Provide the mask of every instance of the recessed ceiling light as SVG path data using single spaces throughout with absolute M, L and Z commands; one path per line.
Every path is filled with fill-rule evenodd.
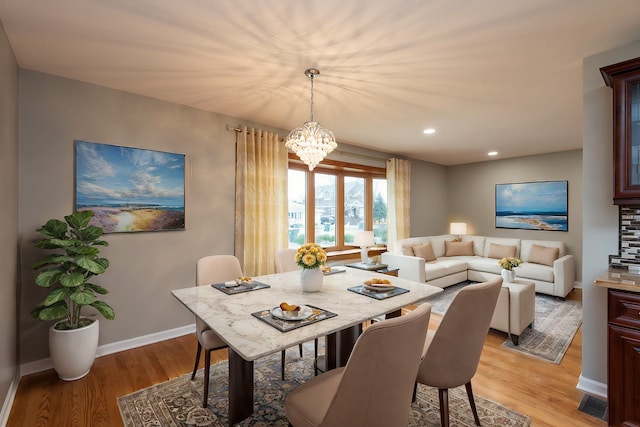
M 433 134 L 437 131 L 433 128 L 428 128 L 423 131 L 425 135 L 426 134 Z
M 495 156 L 499 153 L 496 151 L 491 151 L 487 153 L 489 156 Z

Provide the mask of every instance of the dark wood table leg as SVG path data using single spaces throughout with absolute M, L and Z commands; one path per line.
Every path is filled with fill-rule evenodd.
M 325 372 L 334 369 L 338 367 L 337 360 L 337 336 L 336 332 L 326 336 L 325 347 Z
M 360 324 L 341 330 L 338 334 L 338 345 L 337 362 L 339 367 L 345 366 L 348 360 L 352 350 L 358 338 L 362 332 L 362 324 Z
M 229 350 L 229 427 L 237 423 L 252 415 L 253 411 L 254 389 L 253 390 L 254 372 L 254 365 L 253 361 L 247 361 L 230 348 Z

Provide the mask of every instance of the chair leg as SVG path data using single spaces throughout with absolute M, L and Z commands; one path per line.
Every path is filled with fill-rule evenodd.
M 193 372 L 191 378 L 191 380 L 194 380 L 198 366 L 202 347 L 199 341 L 197 345 L 197 350 L 194 367 Z
M 416 402 L 417 394 L 417 382 L 418 381 L 414 382 L 413 392 L 412 394 L 412 398 L 411 402 L 414 403 Z
M 208 404 L 209 379 L 210 371 L 210 355 L 211 351 L 205 348 L 205 356 L 204 377 L 203 379 L 204 383 L 204 391 L 203 404 L 203 408 L 207 408 Z
M 473 413 L 476 426 L 481 426 L 474 399 L 472 389 L 471 383 L 469 380 L 469 382 L 465 384 L 465 386 L 467 393 L 470 405 Z
M 314 340 L 314 376 L 317 376 L 318 374 L 318 368 L 317 364 L 318 358 L 318 338 L 317 338 L 315 339 Z
M 438 389 L 439 395 L 440 410 L 441 426 L 443 427 L 449 427 L 449 414 L 448 393 L 448 389 Z
M 281 355 L 281 378 L 284 382 L 285 376 L 285 359 L 286 355 L 285 350 L 282 350 Z
M 303 347 L 302 343 L 300 344 L 299 345 L 299 354 L 302 359 L 303 356 Z

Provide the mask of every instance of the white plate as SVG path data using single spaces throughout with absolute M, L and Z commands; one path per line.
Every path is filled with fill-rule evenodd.
M 299 310 L 297 316 L 285 316 L 281 308 L 279 307 L 275 307 L 271 309 L 271 315 L 275 317 L 283 320 L 296 321 L 303 320 L 309 318 L 313 314 L 313 310 L 307 306 L 301 305 Z
M 392 285 L 378 284 L 370 284 L 372 285 L 363 284 L 364 289 L 369 290 L 367 291 L 380 292 L 390 291 L 396 288 Z

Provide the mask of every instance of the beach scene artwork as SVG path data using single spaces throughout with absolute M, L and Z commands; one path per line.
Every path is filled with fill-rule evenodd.
M 535 182 L 496 184 L 496 215 L 495 220 L 496 228 L 526 229 L 535 230 L 568 231 L 568 181 L 543 181 Z
M 185 193 L 184 189 L 185 175 L 185 156 L 180 154 L 80 141 L 75 141 L 75 182 L 76 186 L 75 199 L 76 211 L 89 210 L 95 212 L 91 224 L 104 227 L 105 233 L 185 230 Z

